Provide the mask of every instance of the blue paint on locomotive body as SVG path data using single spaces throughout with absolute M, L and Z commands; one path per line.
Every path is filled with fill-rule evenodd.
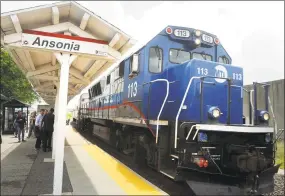
M 167 119 L 175 119 L 183 97 L 186 91 L 188 84 L 192 77 L 205 77 L 203 86 L 201 90 L 201 80 L 199 79 L 193 79 L 184 103 L 187 109 L 182 109 L 179 120 L 183 121 L 200 122 L 205 123 L 209 121 L 208 113 L 209 107 L 215 106 L 219 108 L 223 114 L 219 119 L 218 123 L 226 123 L 228 110 L 228 99 L 227 101 L 228 84 L 226 80 L 207 77 L 208 76 L 219 76 L 219 68 L 224 67 L 229 78 L 234 74 L 242 74 L 242 69 L 238 67 L 207 61 L 193 59 L 177 67 L 170 68 L 168 71 L 168 77 L 169 81 L 179 81 L 173 87 L 171 91 L 172 96 L 170 100 L 175 100 L 173 107 L 169 108 L 167 113 L 164 114 Z M 243 83 L 242 80 L 233 80 L 231 90 L 231 101 L 230 108 L 231 112 L 230 119 L 231 119 L 230 124 L 242 124 L 242 110 L 243 104 L 241 88 Z M 201 120 L 201 107 L 200 109 L 201 99 L 202 101 L 202 111 L 203 115 Z M 204 97 L 201 97 L 201 91 L 202 91 Z M 207 75 L 203 75 L 202 72 L 207 73 Z
M 232 60 L 226 51 L 220 43 L 206 43 L 201 38 L 201 44 L 199 47 L 195 46 L 195 29 L 172 26 L 168 26 L 174 31 L 177 29 L 187 30 L 191 33 L 188 38 L 174 36 L 174 33 L 168 34 L 165 29 L 163 30 L 144 46 L 134 53 L 139 55 L 139 70 L 136 76 L 129 78 L 132 55 L 121 62 L 124 64 L 124 72 L 123 79 L 124 81 L 123 92 L 112 95 L 110 103 L 104 103 L 100 106 L 110 106 L 122 104 L 125 101 L 132 103 L 142 112 L 146 119 L 156 120 L 162 105 L 166 92 L 166 82 L 157 82 L 150 84 L 150 82 L 159 79 L 165 79 L 170 82 L 168 99 L 162 112 L 160 119 L 163 120 L 175 121 L 175 119 L 188 84 L 192 77 L 205 77 L 203 87 L 203 97 L 201 97 L 200 90 L 201 79 L 193 80 L 185 100 L 184 106 L 179 117 L 179 121 L 184 121 L 200 123 L 209 123 L 208 111 L 210 107 L 215 106 L 219 108 L 222 114 L 217 123 L 226 123 L 228 114 L 228 83 L 214 78 L 208 78 L 208 76 L 220 76 L 232 79 L 230 99 L 230 124 L 242 124 L 243 104 L 242 92 L 243 80 L 243 72 L 242 68 L 230 65 Z M 149 68 L 150 60 L 150 48 L 157 47 L 162 50 L 162 65 L 160 73 L 152 73 Z M 170 59 L 170 49 L 182 50 L 191 53 L 191 58 L 185 62 L 179 63 L 173 63 Z M 194 52 L 208 56 L 212 60 L 193 59 Z M 220 57 L 225 57 L 227 60 L 227 64 L 217 62 Z M 216 36 L 201 30 L 201 34 L 209 35 L 214 39 Z M 127 117 L 133 117 L 131 112 Z M 202 98 L 202 111 L 200 108 Z M 201 119 L 201 111 L 203 114 Z

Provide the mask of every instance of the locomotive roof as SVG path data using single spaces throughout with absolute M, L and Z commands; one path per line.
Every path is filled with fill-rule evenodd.
M 140 44 L 134 45 L 134 47 L 126 53 L 126 57 L 121 59 L 113 65 L 116 65 L 110 70 L 109 70 L 101 76 L 98 81 L 91 86 L 90 85 L 89 89 L 93 87 L 93 86 L 97 84 L 102 80 L 104 80 L 104 77 L 109 74 L 115 69 L 124 61 L 128 59 L 134 54 L 141 50 L 142 49 L 153 40 L 156 36 L 161 35 L 168 35 L 166 32 L 166 28 L 171 27 L 169 28 L 177 29 L 177 28 L 181 29 L 185 29 L 193 31 L 198 30 L 214 37 L 218 37 L 217 36 L 213 34 L 206 31 L 205 31 L 198 29 L 187 27 L 171 25 L 167 25 L 154 36 L 150 39 L 147 41 Z M 220 48 L 221 46 L 224 50 L 224 48 L 222 44 L 220 44 Z M 230 57 L 226 50 L 225 51 L 228 55 Z

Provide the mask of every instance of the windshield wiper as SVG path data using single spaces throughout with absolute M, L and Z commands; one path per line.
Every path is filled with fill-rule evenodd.
M 206 57 L 206 56 L 204 51 L 203 51 L 200 53 L 203 59 L 206 60 L 207 60 Z
M 160 54 L 158 44 L 155 48 L 156 55 L 158 58 L 158 60 L 161 60 L 161 55 Z
M 177 58 L 179 55 L 180 51 L 182 51 L 182 48 L 181 48 L 177 50 L 177 54 L 175 58 Z

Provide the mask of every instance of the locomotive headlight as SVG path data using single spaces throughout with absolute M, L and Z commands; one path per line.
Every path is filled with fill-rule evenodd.
M 197 30 L 196 29 L 195 34 L 198 38 L 199 37 L 201 36 L 201 31 Z
M 200 39 L 196 39 L 195 42 L 196 45 L 200 45 L 201 44 L 201 40 Z
M 268 112 L 266 111 L 262 111 L 261 110 L 260 115 L 261 120 L 266 121 L 268 121 L 270 118 L 270 116 Z
M 215 119 L 219 118 L 221 114 L 220 109 L 216 107 L 211 107 L 208 112 L 210 116 L 211 117 Z
M 218 118 L 220 115 L 220 111 L 218 109 L 214 109 L 212 113 L 212 114 L 214 118 Z

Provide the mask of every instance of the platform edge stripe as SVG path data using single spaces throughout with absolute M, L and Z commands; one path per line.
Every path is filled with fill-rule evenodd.
M 93 146 L 91 147 L 95 148 L 103 154 L 106 155 L 117 162 L 119 164 L 126 168 L 130 172 L 141 180 L 145 183 L 148 183 L 148 185 L 155 189 L 155 190 L 159 192 L 158 195 L 169 195 L 163 191 L 144 178 L 132 170 L 120 161 L 116 159 L 116 158 L 111 155 L 107 153 L 103 150 L 97 146 L 93 144 L 88 140 L 80 135 L 80 134 L 75 128 L 71 127 L 70 128 L 71 130 L 69 131 L 73 131 L 76 135 L 80 137 L 88 143 L 81 146 L 84 147 Z M 96 161 L 98 162 L 95 157 L 90 157 L 92 158 Z M 112 178 L 113 180 L 112 174 L 113 173 L 109 174 Z M 101 163 L 100 165 L 99 163 L 100 167 L 102 167 Z M 92 154 L 88 153 L 89 156 Z M 84 149 L 85 150 L 88 152 L 88 150 Z M 145 195 L 144 193 L 143 195 Z M 160 194 L 161 193 L 163 194 Z
M 124 191 L 129 195 L 167 195 L 167 194 L 151 183 L 138 174 L 133 171 L 128 167 L 112 156 L 105 152 L 97 146 L 95 145 L 91 145 L 87 146 L 84 146 L 85 149 L 92 158 L 97 161 L 97 162 Z M 117 163 L 117 168 L 121 166 L 121 171 L 119 172 L 118 173 L 116 169 L 115 170 L 109 169 L 113 167 L 107 167 L 113 165 L 113 163 Z M 136 187 L 136 185 L 125 183 L 129 181 L 131 181 L 138 185 Z M 141 191 L 144 189 L 140 187 L 145 187 L 145 191 Z M 100 153 L 101 157 L 97 155 Z M 138 186 L 141 188 L 136 188 Z M 126 180 L 128 179 L 132 179 L 130 180 Z M 126 178 L 127 175 L 127 179 Z

